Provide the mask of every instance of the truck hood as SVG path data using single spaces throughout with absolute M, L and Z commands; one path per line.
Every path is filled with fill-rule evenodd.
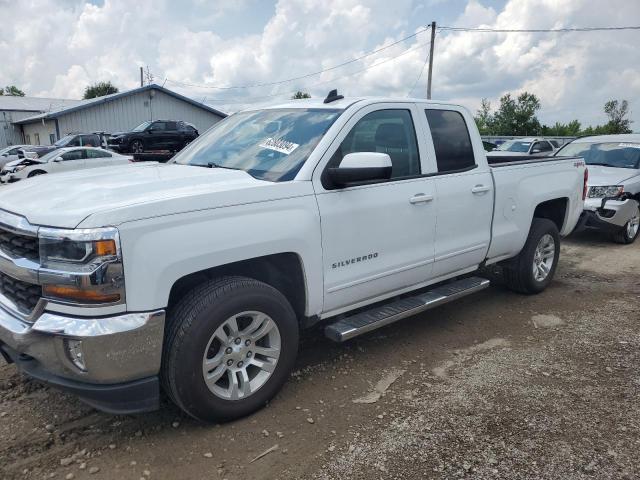
M 172 164 L 140 163 L 120 166 L 90 169 L 52 175 L 44 175 L 22 181 L 0 189 L 0 209 L 24 216 L 31 224 L 65 228 L 87 228 L 114 225 L 129 221 L 195 210 L 201 210 L 294 196 L 291 187 L 277 188 L 283 183 L 275 183 L 258 180 L 243 171 Z M 299 184 L 309 182 L 286 182 Z
M 624 185 L 625 181 L 633 177 L 640 175 L 640 173 L 637 169 L 621 168 L 610 167 L 598 165 L 587 165 L 589 173 L 588 185 L 595 186 Z

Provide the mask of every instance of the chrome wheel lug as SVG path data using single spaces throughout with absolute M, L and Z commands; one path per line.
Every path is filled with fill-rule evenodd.
M 237 365 L 238 368 L 242 368 L 244 364 L 243 361 L 239 361 Z
M 247 352 L 246 356 L 247 358 L 251 358 L 252 356 L 252 352 L 250 351 L 248 352 Z
M 231 359 L 227 361 L 227 365 L 230 366 L 234 365 L 233 364 L 233 359 L 232 361 Z
M 227 354 L 231 354 L 233 350 L 231 349 L 233 348 L 230 347 L 226 348 L 225 353 Z
M 251 344 L 251 340 L 247 339 L 245 342 L 245 346 L 249 346 Z
M 235 340 L 235 344 L 238 345 L 241 343 L 241 339 L 240 338 L 236 338 Z

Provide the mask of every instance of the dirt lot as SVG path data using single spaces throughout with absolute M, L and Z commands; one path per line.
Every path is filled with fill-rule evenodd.
M 19 377 L 14 366 L 0 365 L 0 478 L 238 479 L 306 478 L 313 479 L 378 478 L 534 478 L 557 479 L 600 478 L 640 478 L 640 373 L 640 245 L 618 246 L 595 234 L 585 234 L 565 241 L 556 281 L 543 295 L 525 297 L 494 287 L 466 299 L 401 322 L 344 345 L 336 345 L 323 338 L 319 329 L 306 333 L 296 373 L 270 406 L 250 417 L 228 425 L 199 426 L 167 403 L 161 412 L 133 417 L 115 417 L 97 413 L 73 398 Z M 271 448 L 271 452 L 253 462 L 254 458 Z

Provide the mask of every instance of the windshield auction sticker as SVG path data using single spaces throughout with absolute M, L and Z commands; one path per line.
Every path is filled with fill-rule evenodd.
M 293 151 L 299 147 L 299 144 L 287 141 L 281 138 L 273 138 L 269 137 L 264 140 L 259 146 L 259 147 L 279 152 L 288 155 L 292 153 Z

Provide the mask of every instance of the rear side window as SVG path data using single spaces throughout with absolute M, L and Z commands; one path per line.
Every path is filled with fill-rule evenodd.
M 109 152 L 104 151 L 100 150 L 88 150 L 87 152 L 87 156 L 89 159 L 104 158 L 108 158 L 112 156 Z
M 99 137 L 96 135 L 84 135 L 82 136 L 81 137 L 82 145 L 85 146 L 89 146 L 98 147 L 100 142 Z
M 448 172 L 461 170 L 471 168 L 476 165 L 471 141 L 466 123 L 463 117 L 459 112 L 446 110 L 429 110 L 425 110 L 432 136 L 435 150 L 438 172 Z

